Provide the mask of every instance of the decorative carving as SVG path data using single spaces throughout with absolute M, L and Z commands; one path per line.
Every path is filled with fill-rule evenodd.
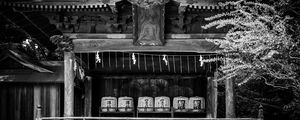
M 72 42 L 72 38 L 71 40 L 69 37 L 61 35 L 55 35 L 50 37 L 50 41 L 56 45 L 57 45 L 57 49 L 55 51 L 55 55 L 60 59 L 62 59 L 64 55 L 64 52 L 68 52 L 73 51 L 74 46 Z

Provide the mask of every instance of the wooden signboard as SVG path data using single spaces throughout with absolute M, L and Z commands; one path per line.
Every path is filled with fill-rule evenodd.
M 149 0 L 150 1 L 144 0 L 133 0 L 129 1 L 133 4 L 133 38 L 133 44 L 135 45 L 148 46 L 159 46 L 164 45 L 165 42 L 164 37 L 164 24 L 165 16 L 164 18 L 165 8 L 165 3 L 169 1 L 167 0 L 163 0 L 159 1 Z

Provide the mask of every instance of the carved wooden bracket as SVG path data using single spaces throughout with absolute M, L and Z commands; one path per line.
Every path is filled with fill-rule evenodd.
M 50 41 L 54 43 L 58 47 L 56 51 L 59 52 L 64 52 L 62 51 L 67 52 L 73 51 L 74 46 L 72 41 L 73 40 L 68 37 L 69 36 L 60 35 L 55 35 L 50 37 Z

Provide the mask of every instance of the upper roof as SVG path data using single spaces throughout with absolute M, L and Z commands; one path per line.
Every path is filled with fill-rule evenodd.
M 28 9 L 45 10 L 47 11 L 65 9 L 73 10 L 78 9 L 92 9 L 107 8 L 110 6 L 116 6 L 114 5 L 118 2 L 124 1 L 126 0 L 85 0 L 84 2 L 81 0 L 25 0 L 27 1 L 21 0 L 2 0 L 4 1 L 0 1 L 0 5 L 16 7 L 24 8 Z M 181 7 L 182 6 L 193 8 L 204 9 L 229 9 L 230 5 L 229 7 L 222 7 L 218 5 L 218 3 L 228 1 L 235 1 L 233 0 L 171 0 L 169 1 L 174 1 L 179 3 Z

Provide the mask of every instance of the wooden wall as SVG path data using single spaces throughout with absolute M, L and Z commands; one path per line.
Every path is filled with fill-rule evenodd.
M 3 120 L 33 120 L 35 117 L 37 112 L 36 109 L 39 104 L 42 108 L 42 116 L 61 116 L 62 114 L 62 92 L 63 94 L 62 84 L 54 84 L 46 83 L 42 84 L 32 83 L 0 83 L 0 119 Z

